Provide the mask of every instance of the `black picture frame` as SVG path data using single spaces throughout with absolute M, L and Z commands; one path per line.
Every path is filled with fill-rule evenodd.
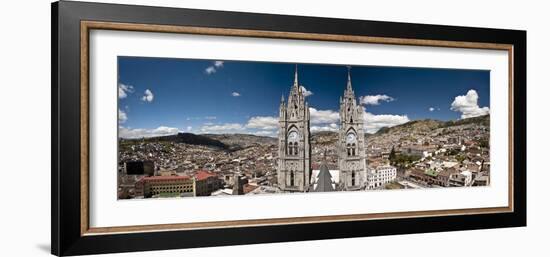
M 52 39 L 52 75 L 51 79 L 52 109 L 51 216 L 51 253 L 57 255 L 73 255 L 218 246 L 372 236 L 526 226 L 526 31 L 417 24 L 262 14 L 172 8 L 63 1 L 52 3 Z M 513 174 L 513 194 L 514 212 L 408 218 L 281 225 L 150 232 L 142 232 L 90 235 L 81 235 L 81 176 L 79 172 L 81 165 L 80 140 L 81 124 L 80 60 L 81 20 L 202 27 L 331 34 L 410 39 L 492 43 L 513 45 Z

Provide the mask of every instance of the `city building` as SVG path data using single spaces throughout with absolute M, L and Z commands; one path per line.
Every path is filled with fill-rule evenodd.
M 449 181 L 451 177 L 453 174 L 457 174 L 459 172 L 457 169 L 453 168 L 444 168 L 444 169 L 440 171 L 437 175 L 436 181 L 435 183 L 440 186 L 447 187 L 449 186 Z
M 248 184 L 248 181 L 245 176 L 242 176 L 241 174 L 235 173 L 233 181 L 234 181 L 233 185 L 233 189 L 232 194 L 235 195 L 243 195 L 244 193 L 244 185 Z
M 367 189 L 371 189 L 378 188 L 388 183 L 396 180 L 397 176 L 397 168 L 389 165 L 382 165 L 374 168 L 369 168 L 367 174 Z
M 142 161 L 128 161 L 124 162 L 124 170 L 127 175 L 138 175 L 153 176 L 154 174 L 154 161 L 144 160 Z
M 472 185 L 475 186 L 488 186 L 490 181 L 489 178 L 489 176 L 485 175 L 481 175 L 483 176 L 476 177 L 474 180 Z
M 225 188 L 227 189 L 219 189 L 213 192 L 212 192 L 211 196 L 229 196 L 233 194 L 233 189 L 229 188 Z
M 426 145 L 411 145 L 404 148 L 403 151 L 404 154 L 414 156 L 421 158 L 426 158 L 424 157 L 432 156 L 432 154 L 437 148 L 436 146 Z
M 198 171 L 195 175 L 195 196 L 207 196 L 211 195 L 211 193 L 221 188 L 222 186 L 222 182 L 215 173 L 209 171 L 201 170 L 202 171 Z
M 471 186 L 472 180 L 472 172 L 471 172 L 467 170 L 464 170 L 459 173 L 453 174 L 452 174 L 449 180 L 449 186 L 459 187 L 470 186 Z
M 340 190 L 358 190 L 364 187 L 365 183 L 364 179 L 366 174 L 366 159 L 364 129 L 364 110 L 362 106 L 357 104 L 357 100 L 352 87 L 350 70 L 348 67 L 348 76 L 347 85 L 343 97 L 340 97 L 340 127 L 338 144 L 339 156 L 338 162 L 340 173 L 340 185 L 338 186 Z
M 298 72 L 296 66 L 294 81 L 286 105 L 282 95 L 279 112 L 279 132 L 278 136 L 279 152 L 279 156 L 277 169 L 278 181 L 278 187 L 283 191 L 306 192 L 309 187 L 311 172 L 311 166 L 310 123 L 310 114 L 309 109 L 302 87 L 298 81 Z
M 137 181 L 135 188 L 136 192 L 136 196 L 140 196 L 145 198 L 149 198 L 155 196 L 175 196 L 173 195 L 182 196 L 193 196 L 195 183 L 193 178 L 189 176 L 152 176 L 150 177 L 144 177 Z

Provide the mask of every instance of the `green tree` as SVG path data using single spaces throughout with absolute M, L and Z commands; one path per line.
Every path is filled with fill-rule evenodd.
M 480 147 L 485 148 L 489 148 L 489 141 L 486 139 L 480 139 L 478 143 Z
M 395 161 L 396 157 L 396 155 L 394 147 L 392 145 L 392 148 L 389 155 L 389 159 L 392 164 Z

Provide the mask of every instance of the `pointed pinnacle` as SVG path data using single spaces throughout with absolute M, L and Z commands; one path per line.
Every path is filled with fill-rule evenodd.
M 297 64 L 295 64 L 295 75 L 294 84 L 297 85 L 298 85 L 298 73 Z

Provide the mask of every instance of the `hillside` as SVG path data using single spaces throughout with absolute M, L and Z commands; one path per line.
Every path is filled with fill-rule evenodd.
M 238 150 L 260 145 L 277 145 L 277 138 L 263 136 L 259 136 L 247 134 L 204 134 L 200 135 L 189 133 L 180 133 L 173 135 L 156 137 L 141 139 L 123 139 L 123 141 L 130 142 L 135 142 L 139 141 L 148 142 L 170 142 L 213 147 L 231 151 Z M 452 121 L 441 121 L 428 119 L 411 121 L 400 125 L 388 128 L 382 128 L 374 134 L 365 133 L 366 138 L 377 137 L 388 134 L 415 133 L 430 132 L 436 129 L 472 124 L 477 124 L 488 127 L 490 123 L 490 115 L 476 117 Z M 311 133 L 311 145 L 324 147 L 334 145 L 338 139 L 338 133 L 330 131 L 322 131 Z
M 232 149 L 241 148 L 247 148 L 256 145 L 273 145 L 277 144 L 277 139 L 272 137 L 260 136 L 253 135 L 247 134 L 204 134 L 203 136 L 207 137 L 214 140 L 221 142 Z
M 123 140 L 128 141 L 159 142 L 166 142 L 183 143 L 193 145 L 198 145 L 214 147 L 225 149 L 229 147 L 222 142 L 218 140 L 213 139 L 206 136 L 189 133 L 177 133 L 179 134 L 165 136 L 155 137 L 140 139 L 125 139 Z
M 313 145 L 326 146 L 331 145 L 336 143 L 338 139 L 338 134 L 337 132 L 327 131 L 322 131 L 318 132 L 315 132 L 311 134 L 311 144 Z
M 409 132 L 427 132 L 431 131 L 435 129 L 456 126 L 471 124 L 477 124 L 485 126 L 489 126 L 490 122 L 490 115 L 485 115 L 483 116 L 475 117 L 452 121 L 441 121 L 428 119 L 411 121 L 406 123 L 389 128 L 385 127 L 376 132 L 375 135 L 379 135 L 388 133 Z
M 471 124 L 476 124 L 486 126 L 490 126 L 490 115 L 483 115 L 485 116 L 481 116 L 464 119 L 444 122 L 440 127 L 446 127 L 462 125 Z
M 377 135 L 389 133 L 402 132 L 409 131 L 424 132 L 431 131 L 431 130 L 439 128 L 444 122 L 435 120 L 425 119 L 427 120 L 418 120 L 412 121 L 399 125 L 392 127 L 384 127 L 379 130 L 375 133 Z

